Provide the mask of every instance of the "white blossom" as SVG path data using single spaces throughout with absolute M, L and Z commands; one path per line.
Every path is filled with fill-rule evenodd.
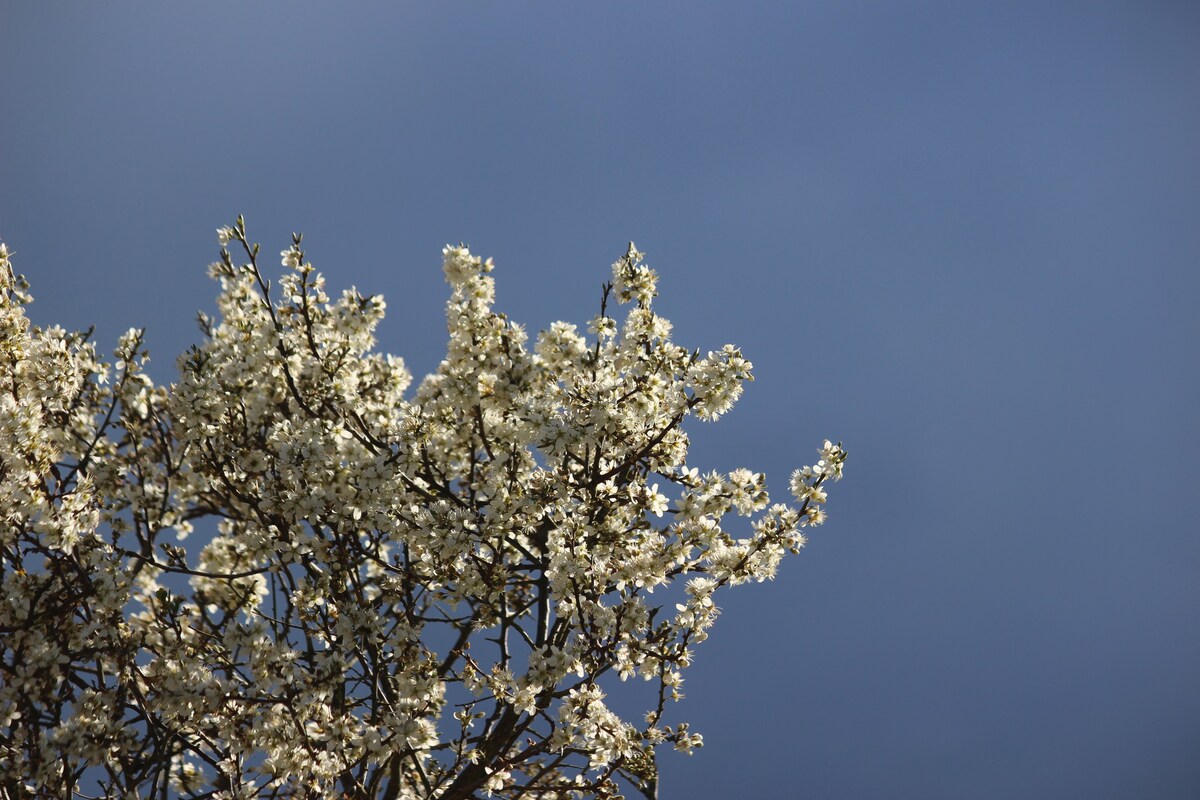
M 801 529 L 824 522 L 828 484 L 841 478 L 846 451 L 826 440 L 816 463 L 793 473 L 789 488 L 798 505 L 771 504 L 765 475 L 745 468 L 703 471 L 688 464 L 687 417 L 713 421 L 730 410 L 752 376 L 752 364 L 732 344 L 704 355 L 671 342 L 672 325 L 652 309 L 660 278 L 632 243 L 613 267 L 598 313 L 583 327 L 558 321 L 534 337 L 494 309 L 493 264 L 460 245 L 443 249 L 449 339 L 445 359 L 415 387 L 402 359 L 376 352 L 374 333 L 387 308 L 379 296 L 329 290 L 294 236 L 280 255 L 285 275 L 267 281 L 241 219 L 216 229 L 222 257 L 209 270 L 220 286 L 217 319 L 201 318 L 205 341 L 179 359 L 177 381 L 158 386 L 144 372 L 148 359 L 143 330 L 130 329 L 106 362 L 85 335 L 32 327 L 23 313 L 29 290 L 0 242 L 0 670 L 0 775 L 21 776 L 29 796 L 286 797 L 604 797 L 656 791 L 655 748 L 666 743 L 689 754 L 704 742 L 671 712 L 687 668 L 720 613 L 717 599 L 727 586 L 773 578 L 783 557 L 806 544 Z M 657 700 L 634 724 L 609 709 L 599 681 L 609 672 L 654 683 Z

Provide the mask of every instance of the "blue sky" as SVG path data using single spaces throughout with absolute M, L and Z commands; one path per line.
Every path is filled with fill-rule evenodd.
M 713 426 L 692 426 L 695 466 L 765 470 L 777 494 L 824 437 L 844 440 L 852 457 L 831 498 L 831 520 L 774 583 L 734 591 L 688 677 L 685 713 L 708 743 L 694 758 L 664 755 L 663 798 L 798 796 L 821 798 L 1193 798 L 1200 795 L 1200 526 L 1195 504 L 1200 451 L 1197 293 L 1200 289 L 1200 9 L 1188 3 L 732 3 L 140 4 L 7 4 L 0 13 L 0 233 L 33 285 L 35 322 L 96 330 L 106 348 L 129 326 L 147 326 L 158 380 L 173 379 L 173 358 L 199 337 L 193 319 L 216 295 L 203 268 L 217 256 L 213 230 L 241 213 L 268 253 L 283 249 L 294 229 L 331 285 L 384 294 L 390 307 L 379 338 L 420 376 L 437 365 L 444 342 L 441 245 L 462 240 L 497 261 L 498 307 L 533 328 L 591 317 L 610 264 L 633 238 L 662 276 L 659 306 L 687 347 L 742 346 L 759 375 L 736 412 Z

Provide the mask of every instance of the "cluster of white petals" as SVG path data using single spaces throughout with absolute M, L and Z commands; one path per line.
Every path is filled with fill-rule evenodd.
M 494 310 L 493 266 L 461 245 L 443 250 L 449 336 L 446 358 L 412 391 L 403 360 L 373 351 L 384 302 L 351 289 L 331 298 L 296 237 L 280 257 L 286 274 L 272 287 L 241 221 L 218 230 L 219 319 L 200 318 L 205 341 L 180 358 L 178 382 L 158 387 L 143 373 L 147 355 L 140 330 L 123 335 L 111 363 L 100 359 L 88 335 L 31 327 L 24 313 L 29 291 L 0 250 L 0 796 L 242 798 L 603 798 L 656 793 L 655 749 L 664 742 L 689 753 L 703 740 L 669 713 L 694 652 L 719 614 L 713 596 L 726 586 L 772 578 L 783 556 L 805 544 L 804 528 L 823 522 L 828 483 L 841 477 L 845 451 L 827 440 L 816 463 L 794 473 L 790 488 L 797 505 L 772 504 L 761 472 L 703 472 L 687 465 L 686 418 L 712 420 L 730 410 L 753 368 L 733 345 L 703 355 L 672 343 L 670 324 L 652 310 L 658 278 L 632 244 L 614 267 L 597 315 L 585 329 L 558 322 L 529 342 L 525 330 Z M 643 719 L 624 720 L 604 703 L 612 678 L 649 680 L 658 690 Z M 628 307 L 615 317 L 610 299 Z

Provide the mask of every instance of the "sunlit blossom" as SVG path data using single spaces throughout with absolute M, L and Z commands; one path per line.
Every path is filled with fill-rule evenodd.
M 107 361 L 87 336 L 28 324 L 28 288 L 0 243 L 0 741 L 0 773 L 23 778 L 31 796 L 218 797 L 568 798 L 654 792 L 660 744 L 691 754 L 704 740 L 674 717 L 686 670 L 720 613 L 717 597 L 730 586 L 773 578 L 783 557 L 804 545 L 801 529 L 824 522 L 829 483 L 841 479 L 846 451 L 826 440 L 815 463 L 794 472 L 789 487 L 797 505 L 771 504 L 766 475 L 744 468 L 702 471 L 690 464 L 685 419 L 714 420 L 729 412 L 754 374 L 751 362 L 732 344 L 703 354 L 671 342 L 672 325 L 652 310 L 661 280 L 632 243 L 614 265 L 597 314 L 583 327 L 559 321 L 534 337 L 494 309 L 493 264 L 460 245 L 443 249 L 443 271 L 450 288 L 446 357 L 415 389 L 402 359 L 376 352 L 374 332 L 386 309 L 378 296 L 333 291 L 304 255 L 299 234 L 280 254 L 283 278 L 267 280 L 241 218 L 216 230 L 222 256 L 209 270 L 220 286 L 217 319 L 201 318 L 204 341 L 179 359 L 178 379 L 161 387 L 147 378 L 145 332 L 130 329 Z M 605 673 L 654 684 L 650 709 L 628 721 L 609 708 L 600 682 Z

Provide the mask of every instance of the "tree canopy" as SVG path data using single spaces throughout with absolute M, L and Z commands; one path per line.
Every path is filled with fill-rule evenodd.
M 147 377 L 145 333 L 130 329 L 106 362 L 89 334 L 31 326 L 24 313 L 29 291 L 0 244 L 0 787 L 2 796 L 416 798 L 603 798 L 657 792 L 656 748 L 664 743 L 689 753 L 702 739 L 672 714 L 684 671 L 719 612 L 713 598 L 726 587 L 773 577 L 782 558 L 805 545 L 804 529 L 822 523 L 828 483 L 841 477 L 845 451 L 826 440 L 815 463 L 791 475 L 791 504 L 771 504 L 763 473 L 702 471 L 689 465 L 685 419 L 715 420 L 731 408 L 752 376 L 752 364 L 732 344 L 705 354 L 672 343 L 670 323 L 652 310 L 658 277 L 632 243 L 613 267 L 596 315 L 584 328 L 558 321 L 534 338 L 494 309 L 493 265 L 458 245 L 443 249 L 449 340 L 445 359 L 414 390 L 402 359 L 373 350 L 385 301 L 350 290 L 332 299 L 296 237 L 281 254 L 285 275 L 272 287 L 240 219 L 217 232 L 223 250 L 209 272 L 220 283 L 219 318 L 200 317 L 204 341 L 180 357 L 178 382 L 162 387 Z M 649 681 L 653 699 L 642 718 L 624 720 L 605 705 L 612 678 Z M 740 537 L 725 519 L 745 516 Z

